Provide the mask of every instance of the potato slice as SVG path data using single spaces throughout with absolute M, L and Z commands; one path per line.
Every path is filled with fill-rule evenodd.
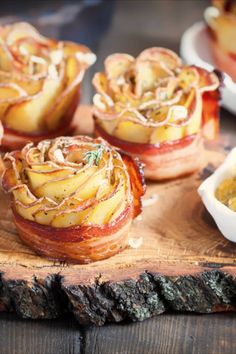
M 49 110 L 46 114 L 45 120 L 47 125 L 50 130 L 56 128 L 59 124 L 61 119 L 66 113 L 70 107 L 74 103 L 74 99 L 77 97 L 78 91 L 78 87 L 80 83 L 80 73 L 82 69 L 78 61 L 75 57 L 71 57 L 67 59 L 66 66 L 64 81 L 64 85 L 66 88 L 56 100 L 55 104 L 51 106 Z
M 13 168 L 9 168 L 5 170 L 3 174 L 2 185 L 5 190 L 8 191 L 13 187 L 14 187 L 19 184 L 19 182 L 16 174 Z
M 131 66 L 134 61 L 133 57 L 127 54 L 120 53 L 116 53 L 111 55 L 107 57 L 104 63 L 105 69 L 106 74 L 109 80 L 116 80 L 122 76 L 124 76 L 126 72 L 130 69 Z
M 36 199 L 31 193 L 26 185 L 21 185 L 23 186 L 19 186 L 17 189 L 13 190 L 13 194 L 15 199 L 16 200 L 20 202 L 25 205 L 27 205 L 33 203 Z
M 166 69 L 159 64 L 161 63 L 150 61 L 137 61 L 136 64 L 136 82 L 135 93 L 140 97 L 143 93 L 154 89 L 159 80 L 164 78 L 170 76 L 170 74 Z
M 97 166 L 91 166 L 91 167 L 83 169 L 83 170 L 71 177 L 53 181 L 44 184 L 35 189 L 34 194 L 38 197 L 47 197 L 58 202 L 63 200 L 65 198 L 76 191 L 81 184 L 85 182 L 88 178 L 96 172 L 97 168 Z
M 6 37 L 6 41 L 7 45 L 11 45 L 15 42 L 22 38 L 32 38 L 39 42 L 46 43 L 47 39 L 40 34 L 33 26 L 28 23 L 24 22 L 19 22 L 12 25 L 8 25 L 9 29 L 8 33 Z
M 40 159 L 40 154 L 41 156 L 40 150 L 36 147 L 32 147 L 31 144 L 27 144 L 22 150 L 22 154 L 24 159 L 25 159 L 27 164 L 29 165 L 34 164 L 39 164 L 41 162 Z
M 125 209 L 127 204 L 127 201 L 125 199 L 121 201 L 120 206 L 119 204 L 116 210 L 115 209 L 111 217 L 110 218 L 109 222 L 114 222 L 112 221 L 116 220 Z
M 197 67 L 193 66 L 193 67 L 197 72 L 199 76 L 199 79 L 198 86 L 201 92 L 214 91 L 219 88 L 219 79 L 216 74 L 217 73 L 211 72 L 210 72 L 207 70 L 200 67 Z M 215 95 L 217 98 L 218 101 L 218 95 L 216 92 Z
M 118 119 L 112 119 L 114 120 L 107 121 L 103 120 L 105 121 L 99 121 L 100 126 L 101 124 L 102 129 L 106 131 L 108 134 L 113 135 L 113 133 L 117 125 L 118 121 Z
M 68 41 L 63 41 L 63 52 L 65 57 L 76 56 L 77 53 L 90 53 L 89 49 L 85 46 L 81 44 L 76 43 Z
M 51 130 L 56 129 L 60 124 L 65 115 L 68 113 L 72 105 L 78 104 L 78 87 L 75 87 L 71 92 L 61 97 L 61 99 L 57 101 L 57 102 L 47 114 L 46 118 L 45 119 L 48 129 Z M 73 116 L 72 114 L 70 118 L 74 117 Z
M 104 182 L 109 183 L 105 178 L 106 176 L 106 171 L 104 167 L 103 169 L 99 171 L 99 172 L 87 179 L 85 183 L 81 185 L 81 186 L 78 191 L 74 194 L 74 198 L 80 198 L 84 200 L 94 197 L 95 197 L 96 194 L 99 188 Z
M 202 101 L 201 99 L 197 99 L 197 105 L 193 113 L 188 125 L 186 127 L 186 135 L 190 135 L 198 133 L 201 128 L 202 124 Z
M 4 118 L 4 121 L 7 126 L 13 129 L 19 130 L 19 131 L 32 133 L 33 132 L 37 132 L 43 128 L 43 121 L 45 113 L 49 107 L 55 99 L 60 93 L 62 89 L 63 82 L 62 78 L 56 78 L 48 77 L 45 81 L 42 91 L 36 96 L 31 99 L 25 101 L 21 103 L 13 105 L 7 112 Z
M 84 147 L 79 150 L 75 148 L 76 149 L 71 149 L 66 152 L 66 160 L 67 162 L 79 164 L 83 162 L 84 160 L 85 155 L 87 150 L 86 151 L 86 147 Z
M 36 204 L 30 207 L 31 206 L 27 207 L 27 208 L 20 204 L 16 203 L 15 206 L 18 214 L 22 216 L 25 219 L 32 221 L 34 221 L 34 218 L 32 214 L 36 212 L 36 211 L 42 207 L 42 205 L 40 204 Z
M 81 224 L 91 210 L 91 208 L 88 208 L 84 210 L 78 212 L 62 213 L 54 218 L 51 223 L 52 226 L 55 227 L 68 227 L 72 226 L 81 225 Z
M 186 67 L 181 68 L 181 70 L 177 77 L 178 77 L 179 85 L 182 89 L 187 90 L 192 87 L 198 85 L 199 80 L 199 76 L 197 71 L 194 67 L 190 67 L 186 66 Z
M 160 62 L 164 63 L 167 68 L 171 70 L 172 70 L 180 66 L 182 63 L 181 59 L 179 58 L 177 54 L 170 50 L 165 48 L 159 47 L 153 47 L 145 50 L 141 52 L 137 58 L 138 62 L 140 60 L 150 60 L 155 61 L 160 63 Z
M 150 135 L 152 131 L 152 128 L 146 127 L 140 124 L 135 123 L 130 121 L 121 121 L 116 128 L 113 133 L 117 138 L 131 142 L 138 143 L 148 143 L 149 141 Z
M 68 169 L 62 169 L 47 171 L 34 171 L 30 169 L 26 169 L 26 172 L 29 179 L 30 185 L 33 190 L 37 189 L 40 186 L 48 182 L 49 182 L 73 175 L 73 171 Z
M 39 164 L 33 164 L 31 165 L 31 169 L 34 171 L 40 171 L 38 172 L 45 171 L 50 172 L 54 170 L 55 170 L 55 166 L 48 164 L 43 164 L 37 163 Z
M 5 83 L 1 83 L 0 88 L 0 101 L 5 101 L 3 100 L 10 101 L 8 102 L 14 101 L 21 96 L 19 90 L 22 88 L 17 89 L 17 88 L 16 84 L 15 86 L 11 84 Z
M 108 92 L 109 88 L 108 89 L 109 85 L 107 78 L 104 73 L 98 72 L 97 74 L 96 72 L 93 78 L 92 82 L 97 92 L 101 94 L 102 96 Z
M 98 189 L 96 193 L 96 199 L 99 200 L 100 200 L 106 197 L 106 195 L 110 195 L 108 194 L 110 193 L 112 188 L 109 182 L 105 180 L 103 180 Z
M 21 99 L 22 95 L 21 91 L 20 93 L 20 88 L 19 86 L 19 91 L 14 85 L 6 83 L 1 83 L 0 86 L 0 118 L 4 123 L 4 115 L 9 106 L 14 103 Z
M 186 135 L 194 134 L 198 132 L 201 126 L 202 106 L 200 97 L 195 88 L 193 88 L 188 94 L 184 94 L 179 102 L 177 106 L 173 106 L 169 107 L 165 106 L 152 113 L 151 118 L 158 121 L 163 121 L 168 114 L 170 115 L 167 124 L 161 127 L 157 127 L 151 137 L 150 142 L 153 143 L 163 142 L 169 140 L 175 140 L 180 139 Z M 179 126 L 168 126 L 168 123 L 173 123 L 176 125 L 179 120 Z M 181 121 L 186 121 L 187 119 L 188 123 L 181 126 Z M 172 110 L 171 115 L 169 110 Z
M 4 115 L 6 111 L 10 105 L 10 103 L 0 103 L 0 118 L 3 123 L 4 123 Z
M 81 205 L 81 201 L 79 201 L 73 198 L 70 198 L 66 200 L 60 205 L 56 206 L 53 208 L 46 209 L 37 211 L 38 212 L 34 213 L 35 220 L 41 224 L 50 225 L 55 218 L 55 223 L 56 227 L 63 227 L 72 226 L 68 224 L 70 219 L 71 221 L 71 216 L 64 218 L 63 214 L 77 213 L 72 210 Z
M 116 92 L 114 95 L 114 108 L 116 112 L 120 112 L 124 110 L 125 109 L 134 107 L 135 108 L 139 105 L 140 101 L 141 100 L 132 94 L 134 93 L 127 91 L 125 92 Z
M 49 207 L 53 206 L 53 204 L 48 201 L 49 200 L 44 199 L 32 205 L 28 205 L 26 206 L 23 204 L 16 201 L 15 206 L 18 213 L 24 218 L 28 220 L 35 220 L 34 215 L 35 212 L 42 208 L 43 210 L 46 206 Z
M 53 219 L 58 212 L 58 210 L 56 207 L 55 209 L 49 210 L 41 210 L 37 211 L 34 213 L 34 217 L 35 221 L 41 224 L 46 225 L 50 225 Z
M 105 200 L 96 205 L 93 210 L 88 217 L 86 223 L 98 224 L 99 225 L 107 224 L 115 211 L 117 207 L 122 200 L 126 200 L 125 189 L 125 182 L 122 183 L 117 186 L 113 186 L 113 190 L 109 197 Z
M 0 68 L 2 71 L 11 72 L 13 67 L 13 58 L 11 54 L 6 46 L 2 40 L 0 38 Z
M 185 127 L 180 127 L 182 126 L 177 127 L 167 126 L 161 126 L 163 127 L 159 127 L 155 128 L 155 129 L 151 136 L 150 141 L 151 144 L 156 144 L 164 142 L 177 140 L 183 138 L 185 135 Z
M 186 135 L 192 135 L 198 133 L 201 128 L 201 121 L 202 123 L 201 116 L 201 111 L 196 111 L 192 117 L 189 123 L 186 128 Z
M 17 85 L 29 95 L 34 95 L 38 93 L 42 90 L 45 77 L 40 79 L 33 79 L 29 76 L 21 74 L 17 72 L 10 72 L 12 73 L 0 71 L 0 82 L 3 84 L 12 84 L 12 83 Z

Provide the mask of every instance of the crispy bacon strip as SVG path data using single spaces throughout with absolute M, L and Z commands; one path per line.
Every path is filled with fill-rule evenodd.
M 204 69 L 199 67 L 195 67 L 199 75 L 200 89 L 202 93 L 203 108 L 202 111 L 202 119 L 203 135 L 206 139 L 211 140 L 216 139 L 219 133 L 219 112 L 220 90 L 219 85 L 220 79 L 217 74 L 213 72 L 209 72 Z
M 38 224 L 23 218 L 13 210 L 14 220 L 20 237 L 22 241 L 40 255 L 52 260 L 58 261 L 64 261 L 74 263 L 90 263 L 111 257 L 128 247 L 128 233 L 132 217 L 132 210 L 129 206 L 113 225 L 104 226 L 97 226 L 93 227 L 89 226 L 82 226 L 63 228 L 54 228 Z
M 143 169 L 143 165 L 137 158 L 133 158 L 129 155 L 124 153 L 121 153 L 123 161 L 125 162 L 130 178 L 131 182 L 131 186 L 134 198 L 134 217 L 138 216 L 142 211 L 142 196 L 145 194 L 146 190 L 146 186 Z

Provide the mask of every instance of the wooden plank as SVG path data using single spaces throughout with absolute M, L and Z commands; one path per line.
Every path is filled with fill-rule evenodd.
M 138 249 L 128 248 L 123 252 L 107 260 L 85 265 L 76 265 L 53 262 L 37 255 L 20 241 L 13 223 L 8 197 L 0 191 L 0 274 L 0 309 L 15 310 L 19 315 L 29 318 L 54 318 L 65 312 L 72 311 L 81 324 L 93 323 L 101 325 L 108 321 L 120 321 L 124 319 L 142 320 L 169 310 L 180 311 L 211 312 L 235 309 L 234 299 L 236 294 L 236 246 L 223 238 L 205 209 L 197 193 L 197 189 L 202 180 L 209 171 L 205 168 L 204 173 L 197 173 L 189 177 L 164 183 L 149 183 L 145 199 L 155 197 L 154 203 L 144 208 L 141 220 L 137 220 L 133 223 L 130 234 L 131 238 L 143 238 L 143 243 Z M 88 133 L 92 131 L 92 121 L 89 109 L 81 109 L 78 118 L 79 129 Z M 211 163 L 211 168 L 218 165 L 224 157 L 223 153 L 213 150 L 205 150 L 204 164 Z
M 0 315 L 1 324 L 0 327 L 0 353 L 5 354 L 77 354 L 81 353 L 81 342 L 82 335 L 79 329 L 78 325 L 72 317 L 65 317 L 52 321 L 47 320 L 41 321 L 23 320 L 12 314 L 5 314 Z
M 167 354 L 201 354 L 205 353 L 210 354 L 231 354 L 236 352 L 236 341 L 234 340 L 236 333 L 236 318 L 234 314 L 215 314 L 209 315 L 183 314 L 177 315 L 165 314 L 147 321 L 135 323 L 110 324 L 102 327 L 94 327 L 80 328 L 73 318 L 67 316 L 53 321 L 45 320 L 41 321 L 23 320 L 12 314 L 0 314 L 1 323 L 0 330 L 0 350 L 1 354 L 94 354 Z
M 236 318 L 234 314 L 208 315 L 186 315 L 184 314 L 178 315 L 165 314 L 141 323 L 130 324 L 124 323 L 122 325 L 112 324 L 99 328 L 93 327 L 85 333 L 85 354 L 165 354 L 201 354 L 205 353 L 210 354 L 231 354 L 236 352 L 236 341 L 234 340 L 236 333 Z

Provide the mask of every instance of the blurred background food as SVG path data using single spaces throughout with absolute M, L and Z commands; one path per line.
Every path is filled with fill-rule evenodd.
M 17 22 L 13 24 L 0 27 L 1 42 L 0 47 L 0 119 L 3 125 L 4 133 L 2 145 L 6 148 L 14 149 L 22 146 L 29 140 L 36 142 L 48 137 L 68 134 L 72 119 L 79 102 L 79 96 L 80 86 L 86 70 L 96 59 L 95 54 L 91 53 L 87 47 L 74 42 L 55 40 L 41 35 L 33 26 L 26 22 Z
M 83 100 L 86 103 L 91 101 L 92 94 L 91 92 L 92 88 L 90 83 L 93 73 L 100 69 L 105 58 L 109 54 L 113 52 L 128 52 L 132 55 L 136 55 L 144 49 L 153 46 L 163 46 L 178 52 L 180 39 L 183 32 L 195 22 L 203 19 L 203 13 L 206 7 L 210 5 L 210 0 L 88 0 L 52 0 L 48 1 L 36 0 L 27 0 L 17 1 L 11 0 L 2 2 L 0 13 L 0 23 L 9 23 L 21 20 L 30 22 L 38 28 L 45 35 L 66 40 L 70 40 L 79 42 L 88 46 L 97 54 L 98 58 L 97 62 L 90 71 L 90 75 L 86 76 Z
M 38 28 L 45 35 L 78 42 L 86 45 L 97 54 L 97 61 L 89 71 L 83 83 L 82 103 L 91 103 L 93 94 L 91 82 L 94 73 L 101 70 L 104 60 L 109 54 L 117 52 L 126 52 L 135 56 L 144 49 L 153 46 L 163 46 L 179 53 L 180 42 L 182 34 L 195 23 L 200 22 L 204 23 L 204 11 L 213 3 L 209 0 L 52 0 L 48 1 L 36 0 L 25 0 L 19 1 L 12 0 L 3 2 L 0 12 L 0 23 L 4 24 L 21 20 L 30 22 Z M 232 122 L 230 114 L 227 121 L 227 113 L 224 118 L 225 124 L 231 126 Z M 235 90 L 234 86 L 231 91 Z
M 227 73 L 236 82 L 236 0 L 213 0 L 212 3 L 213 6 L 207 8 L 204 13 L 210 36 L 210 46 L 215 64 L 219 69 Z

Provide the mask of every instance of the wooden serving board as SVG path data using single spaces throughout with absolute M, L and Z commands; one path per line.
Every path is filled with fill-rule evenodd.
M 0 191 L 0 310 L 5 311 L 15 311 L 23 317 L 32 318 L 54 318 L 65 312 L 72 312 L 81 324 L 93 323 L 101 325 L 108 321 L 120 321 L 124 319 L 142 320 L 169 310 L 178 311 L 190 311 L 206 313 L 221 311 L 235 310 L 236 282 L 236 244 L 231 243 L 222 236 L 204 207 L 197 193 L 197 188 L 206 175 L 206 168 L 202 172 L 186 178 L 164 183 L 149 183 L 145 199 L 150 203 L 143 209 L 142 220 L 135 220 L 131 230 L 131 237 L 143 242 L 139 248 L 130 248 L 110 259 L 86 265 L 73 265 L 53 262 L 38 256 L 21 242 L 13 225 L 8 197 Z M 78 125 L 81 131 L 88 133 L 93 129 L 89 110 L 80 110 Z M 205 165 L 216 166 L 225 158 L 221 151 L 206 150 Z

